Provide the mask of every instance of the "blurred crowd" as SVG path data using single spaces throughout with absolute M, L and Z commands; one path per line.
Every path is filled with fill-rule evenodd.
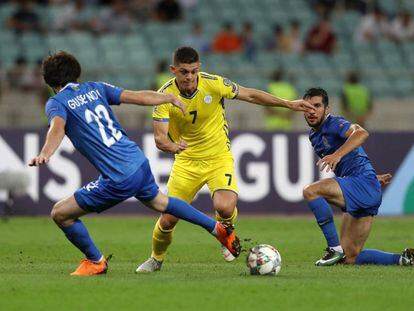
M 375 1 L 365 0 L 306 0 L 318 15 L 317 22 L 308 29 L 304 29 L 300 19 L 293 19 L 286 24 L 273 23 L 267 33 L 256 33 L 254 27 L 254 21 L 246 21 L 238 28 L 232 20 L 223 22 L 219 31 L 210 38 L 204 33 L 203 24 L 196 20 L 192 21 L 190 33 L 183 33 L 181 44 L 191 46 L 203 53 L 242 54 L 246 61 L 254 61 L 258 50 L 279 53 L 294 53 L 298 54 L 317 53 L 332 54 L 339 50 L 337 35 L 332 26 L 332 15 L 339 10 L 354 10 L 362 14 L 354 34 L 353 42 L 362 44 L 374 42 L 378 40 L 389 40 L 397 43 L 414 40 L 414 22 L 412 14 L 408 11 L 397 12 L 394 16 L 389 16 Z M 9 2 L 16 3 L 16 9 L 10 15 L 2 27 L 6 27 L 18 35 L 25 32 L 38 32 L 44 34 L 51 32 L 88 31 L 98 35 L 111 33 L 125 34 L 137 31 L 136 24 L 153 21 L 164 23 L 176 22 L 185 19 L 187 12 L 196 11 L 199 0 L 83 0 L 43 0 L 35 1 L 22 0 L 18 1 L 0 1 L 0 5 Z M 17 57 L 14 66 L 6 71 L 0 67 L 0 83 L 6 84 L 8 88 L 26 91 L 35 91 L 42 95 L 42 99 L 49 94 L 41 82 L 40 66 L 29 66 L 25 57 Z M 290 96 L 296 94 L 292 87 L 281 84 L 284 78 L 283 71 L 277 70 L 273 75 L 269 90 L 278 95 L 275 89 L 282 89 Z M 344 109 L 348 109 L 351 116 L 355 105 L 350 103 L 347 94 L 356 90 L 348 85 L 359 84 L 357 73 L 350 73 L 343 92 Z M 52 6 L 57 10 L 53 20 L 47 23 L 42 20 L 44 16 L 34 9 L 34 5 L 45 5 Z M 278 122 L 269 120 L 269 129 L 274 128 L 274 124 L 281 123 L 280 129 L 289 129 L 289 114 L 281 116 L 278 111 L 273 114 L 269 111 L 269 119 L 274 115 Z M 364 122 L 371 109 L 369 95 L 364 95 L 364 110 L 359 114 L 365 117 L 359 121 Z M 101 8 L 96 12 L 91 11 L 91 6 Z M 156 80 L 153 85 L 160 85 Z M 166 63 L 160 66 L 166 68 Z
M 212 38 L 205 38 L 203 34 L 203 25 L 197 22 L 194 23 L 192 33 L 185 37 L 184 43 L 192 44 L 205 52 L 209 51 L 221 53 L 228 53 L 245 52 L 247 57 L 251 60 L 256 49 L 265 49 L 280 52 L 310 52 L 333 53 L 336 49 L 336 36 L 331 24 L 331 14 L 338 9 L 352 9 L 360 11 L 363 15 L 354 35 L 355 42 L 370 42 L 384 38 L 398 42 L 410 40 L 414 40 L 414 20 L 410 11 L 402 11 L 394 16 L 389 16 L 378 6 L 373 1 L 353 0 L 337 1 L 333 0 L 307 0 L 319 15 L 319 19 L 303 37 L 300 20 L 292 20 L 288 25 L 284 27 L 276 23 L 272 26 L 272 34 L 266 38 L 258 38 L 254 31 L 254 24 L 250 21 L 244 23 L 241 30 L 237 33 L 231 20 L 223 24 L 221 30 Z M 52 31 L 64 32 L 73 30 L 90 31 L 97 34 L 114 33 L 126 34 L 132 31 L 136 22 L 143 23 L 150 21 L 157 21 L 165 23 L 179 21 L 184 18 L 184 11 L 190 11 L 196 9 L 198 0 L 135 0 L 131 1 L 119 0 L 49 0 L 37 1 L 21 0 L 14 1 L 17 5 L 16 9 L 7 20 L 6 26 L 17 33 L 32 31 L 45 33 Z M 54 6 L 57 12 L 51 24 L 46 28 L 41 15 L 34 9 L 33 4 L 41 4 Z M 105 8 L 97 13 L 89 11 L 90 5 L 100 5 Z

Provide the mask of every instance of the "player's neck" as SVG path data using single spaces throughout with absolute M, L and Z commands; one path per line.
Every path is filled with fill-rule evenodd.
M 78 80 L 75 81 L 77 82 L 69 82 L 64 86 L 59 86 L 55 88 L 52 88 L 52 89 L 56 95 L 58 93 L 63 89 L 66 88 L 67 85 L 75 83 L 78 83 Z
M 318 126 L 314 127 L 311 128 L 315 131 L 313 132 L 317 132 L 323 125 L 329 116 L 329 114 L 325 115 L 325 116 Z
M 193 95 L 196 91 L 198 87 L 198 79 L 197 77 L 197 82 L 194 86 L 194 87 L 189 88 L 185 88 L 180 85 L 176 79 L 176 83 L 177 87 L 181 94 L 186 95 L 184 96 L 189 96 Z
M 52 88 L 52 89 L 55 94 L 59 93 L 62 88 L 63 87 L 58 87 L 56 88 Z

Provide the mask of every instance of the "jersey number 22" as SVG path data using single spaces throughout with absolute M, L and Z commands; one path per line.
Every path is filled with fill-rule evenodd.
M 94 121 L 98 124 L 100 134 L 104 143 L 107 147 L 111 147 L 114 143 L 122 138 L 122 133 L 118 130 L 114 128 L 113 124 L 113 120 L 111 119 L 107 110 L 104 105 L 97 105 L 94 112 L 88 109 L 85 110 L 85 117 L 88 124 Z M 105 127 L 101 121 L 104 118 L 107 122 L 107 127 L 111 132 L 110 137 L 106 132 Z

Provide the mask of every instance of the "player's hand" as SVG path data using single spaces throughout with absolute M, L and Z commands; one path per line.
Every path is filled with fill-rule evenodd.
M 328 155 L 319 160 L 316 164 L 318 166 L 320 166 L 320 171 L 324 171 L 326 168 L 326 172 L 333 171 L 335 170 L 337 165 L 341 160 L 341 156 L 338 155 L 334 153 L 335 154 Z
M 301 111 L 309 113 L 314 112 L 315 112 L 315 109 L 312 104 L 305 100 L 301 99 L 298 100 L 290 101 L 289 100 L 287 107 L 288 108 L 295 111 Z
M 174 145 L 176 145 L 176 149 L 174 153 L 177 154 L 179 154 L 188 148 L 188 146 L 186 142 L 185 141 L 181 141 L 178 143 Z
M 392 176 L 392 175 L 388 173 L 386 174 L 377 175 L 377 178 L 380 183 L 382 187 L 389 184 L 391 182 Z
M 171 104 L 172 104 L 176 107 L 177 107 L 182 111 L 184 116 L 186 115 L 186 108 L 184 103 L 177 97 L 171 94 Z
M 43 164 L 47 164 L 48 163 L 50 158 L 42 154 L 39 154 L 39 155 L 31 160 L 28 165 L 31 166 L 39 166 Z

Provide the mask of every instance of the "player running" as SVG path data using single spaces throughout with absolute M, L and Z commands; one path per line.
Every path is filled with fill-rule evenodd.
M 361 146 L 369 136 L 368 132 L 357 124 L 352 124 L 341 117 L 330 115 L 327 91 L 320 88 L 310 88 L 303 97 L 314 106 L 315 112 L 305 112 L 305 119 L 311 128 L 309 138 L 316 153 L 321 158 L 317 163 L 322 170 L 335 172 L 336 177 L 321 180 L 306 186 L 303 191 L 304 198 L 314 215 L 326 239 L 328 245 L 325 255 L 314 263 L 318 266 L 329 266 L 342 261 L 348 264 L 407 265 L 414 265 L 414 249 L 405 249 L 401 255 L 389 253 L 373 249 L 369 249 L 361 251 L 371 229 L 373 218 L 377 213 L 382 199 L 381 185 L 389 184 L 391 178 L 391 174 L 377 175 L 367 155 Z M 329 202 L 341 208 L 344 213 L 341 226 L 341 240 L 339 240 Z
M 44 59 L 42 66 L 44 80 L 54 91 L 56 95 L 50 98 L 46 105 L 46 113 L 50 124 L 45 143 L 39 155 L 30 161 L 29 166 L 37 166 L 48 163 L 50 159 L 59 146 L 66 134 L 73 144 L 96 168 L 100 173 L 99 178 L 76 191 L 73 195 L 56 203 L 53 207 L 51 216 L 67 237 L 86 257 L 71 275 L 90 275 L 106 273 L 108 267 L 107 260 L 96 247 L 83 223 L 78 218 L 84 215 L 94 212 L 100 213 L 131 197 L 135 197 L 148 207 L 160 212 L 165 212 L 203 227 L 220 241 L 236 258 L 240 252 L 239 240 L 229 224 L 220 224 L 181 200 L 166 196 L 160 192 L 152 174 L 148 160 L 137 145 L 129 139 L 113 113 L 110 105 L 119 105 L 121 102 L 140 105 L 159 105 L 169 102 L 185 115 L 185 105 L 175 95 L 158 93 L 151 91 L 129 91 L 101 82 L 88 82 L 80 84 L 78 81 L 81 73 L 81 68 L 76 58 L 65 52 L 59 52 Z
M 221 76 L 200 72 L 200 60 L 197 51 L 190 47 L 180 47 L 174 52 L 171 70 L 175 78 L 167 82 L 158 92 L 165 94 L 173 94 L 183 101 L 188 112 L 185 117 L 171 104 L 154 107 L 153 119 L 154 133 L 156 145 L 160 150 L 176 155 L 171 174 L 167 186 L 169 195 L 179 198 L 187 202 L 191 202 L 197 193 L 205 184 L 209 187 L 217 220 L 233 224 L 237 216 L 237 184 L 234 172 L 234 161 L 230 148 L 229 131 L 225 116 L 224 99 L 239 99 L 255 104 L 266 106 L 279 106 L 298 111 L 313 110 L 312 106 L 304 100 L 289 101 L 281 99 L 259 90 L 242 87 Z M 163 213 L 155 224 L 152 241 L 152 252 L 151 257 L 137 268 L 136 272 L 150 272 L 159 270 L 165 258 L 167 249 L 172 241 L 173 230 L 179 219 L 167 213 Z M 223 247 L 223 255 L 226 261 L 232 261 L 235 257 Z

